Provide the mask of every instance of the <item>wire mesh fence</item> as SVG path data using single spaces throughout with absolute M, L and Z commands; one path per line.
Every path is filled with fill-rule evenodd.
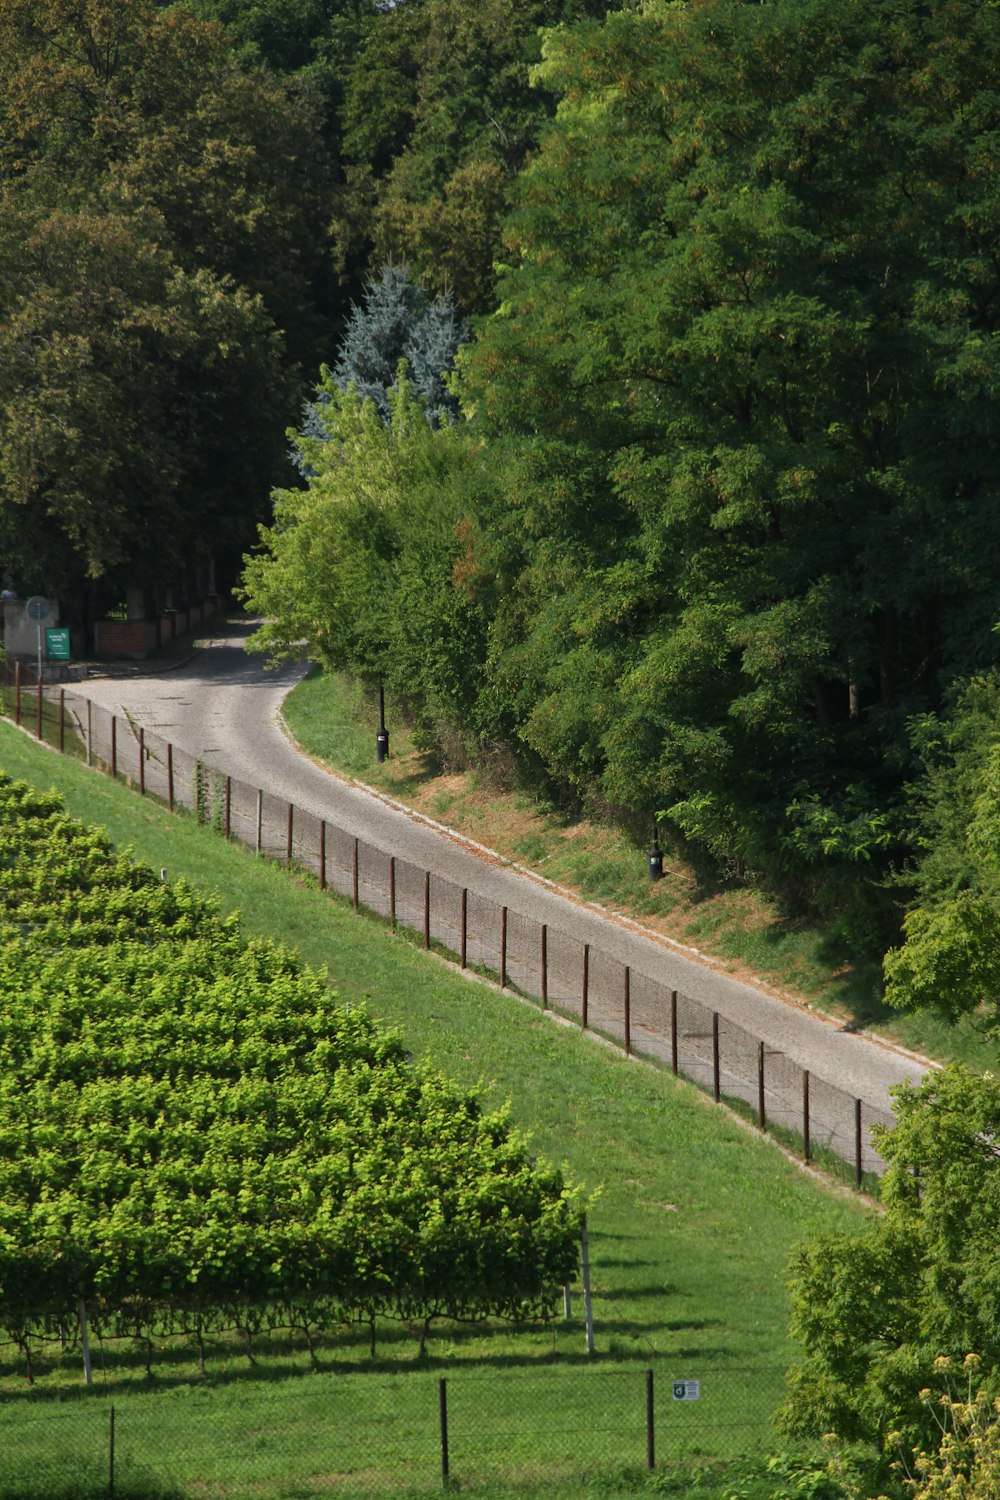
M 10 1500 L 55 1500 L 72 1495 L 144 1496 L 151 1500 L 243 1500 L 266 1493 L 273 1500 L 292 1494 L 369 1495 L 440 1490 L 445 1483 L 488 1494 L 491 1485 L 565 1485 L 617 1472 L 665 1471 L 764 1452 L 776 1442 L 771 1418 L 783 1391 L 783 1370 L 709 1370 L 563 1366 L 495 1371 L 337 1373 L 284 1382 L 107 1396 L 98 1390 L 76 1400 L 27 1399 L 0 1404 L 0 1492 Z
M 429 948 L 433 947 L 623 1047 L 673 1070 L 732 1106 L 809 1159 L 848 1174 L 860 1189 L 883 1171 L 871 1128 L 892 1123 L 891 1111 L 860 1100 L 769 1047 L 742 1026 L 590 944 L 522 912 L 511 910 L 365 841 L 262 788 L 253 788 L 136 724 L 63 687 L 39 684 L 33 671 L 19 664 L 2 669 L 3 713 L 41 738 L 175 809 L 181 809 L 262 855 L 310 871 L 325 889 L 381 917 Z

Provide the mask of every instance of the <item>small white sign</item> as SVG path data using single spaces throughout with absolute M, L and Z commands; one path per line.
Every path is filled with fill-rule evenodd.
M 672 1385 L 672 1396 L 675 1401 L 696 1400 L 700 1398 L 700 1384 L 698 1380 L 673 1380 Z

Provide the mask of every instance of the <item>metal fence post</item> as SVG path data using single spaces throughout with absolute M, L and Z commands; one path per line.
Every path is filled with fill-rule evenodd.
M 589 988 L 590 944 L 585 942 L 583 953 L 582 996 L 581 1021 L 582 1029 L 587 1029 L 589 1022 Z
M 167 747 L 168 802 L 168 808 L 171 813 L 174 811 L 174 779 L 173 756 L 173 747 L 171 742 L 168 742 Z
M 224 835 L 227 841 L 231 836 L 231 817 L 232 795 L 232 776 L 227 774 L 225 784 L 224 825 Z
M 631 1021 L 630 966 L 626 965 L 624 970 L 623 993 L 624 1017 L 624 1040 L 626 1056 L 631 1056 Z
M 108 1493 L 112 1500 L 115 1493 L 115 1408 L 113 1404 L 110 1409 L 109 1419 L 109 1474 Z
M 445 1377 L 440 1377 L 439 1382 L 439 1406 L 440 1428 L 441 1461 L 442 1479 L 447 1483 L 449 1476 L 448 1422 L 447 1411 L 447 1383 Z
M 803 1123 L 802 1127 L 803 1143 L 803 1159 L 805 1163 L 809 1164 L 811 1151 L 810 1132 L 810 1099 L 809 1095 L 810 1077 L 809 1069 L 804 1069 L 803 1074 Z
M 43 737 L 43 681 L 41 673 L 39 673 L 37 684 L 37 712 L 36 735 L 40 741 Z
M 64 753 L 65 747 L 65 689 L 60 687 L 59 698 L 59 715 L 58 738 L 58 746 L 60 753 Z
M 290 866 L 292 861 L 293 847 L 293 836 L 294 808 L 293 804 L 290 800 L 288 805 L 287 822 L 286 855 L 286 863 Z
M 87 699 L 87 727 L 86 750 L 86 763 L 89 768 L 92 764 L 92 709 L 93 707 L 92 700 Z
M 647 1467 L 651 1472 L 655 1467 L 655 1440 L 654 1417 L 654 1377 L 652 1368 L 647 1368 L 646 1373 L 646 1418 L 647 1440 Z
M 21 693 L 22 671 L 20 660 L 15 663 L 14 675 L 15 695 L 15 724 L 20 726 L 21 720 Z
M 678 1018 L 677 1014 L 678 1004 L 678 993 L 675 988 L 671 993 L 671 1056 L 672 1072 L 675 1077 L 678 1073 Z
M 359 838 L 355 837 L 353 845 L 352 868 L 352 903 L 355 910 L 357 910 L 359 905 Z
M 507 959 L 508 937 L 508 907 L 504 905 L 501 912 L 500 957 L 500 989 L 506 988 L 507 982 Z
M 262 850 L 263 820 L 263 790 L 258 788 L 257 795 L 256 824 L 256 851 L 259 855 Z
M 461 938 L 460 965 L 463 970 L 467 967 L 467 917 L 468 889 L 463 887 L 461 899 Z
M 855 1099 L 855 1151 L 856 1187 L 860 1191 L 862 1187 L 863 1177 L 862 1117 L 862 1102 L 860 1098 Z
M 713 1090 L 715 1102 L 720 1102 L 721 1096 L 720 1071 L 719 1017 L 718 1012 L 713 1012 Z
M 325 820 L 321 820 L 320 829 L 320 867 L 319 878 L 321 891 L 325 890 L 327 884 L 326 861 L 326 824 Z
M 389 871 L 389 907 L 390 927 L 392 931 L 396 932 L 396 901 L 395 856 L 390 856 Z
M 425 872 L 424 893 L 424 908 L 423 921 L 424 949 L 430 949 L 430 870 Z
M 140 726 L 138 740 L 139 766 L 139 780 L 140 794 L 145 796 L 145 753 L 144 730 L 143 726 Z
M 765 1099 L 765 1044 L 761 1039 L 758 1044 L 758 1125 L 762 1131 L 766 1130 Z
M 541 927 L 541 1002 L 543 1010 L 548 1007 L 548 978 L 547 939 L 548 927 L 544 922 Z
M 117 719 L 114 713 L 111 717 L 111 773 L 112 779 L 116 779 L 117 771 Z

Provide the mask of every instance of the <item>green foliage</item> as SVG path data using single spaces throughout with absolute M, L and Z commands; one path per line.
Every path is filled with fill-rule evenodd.
M 1000 683 L 994 673 L 967 682 L 951 714 L 942 721 L 929 719 L 915 726 L 915 737 L 926 767 L 923 778 L 913 788 L 921 855 L 912 877 L 915 893 L 904 920 L 905 943 L 885 957 L 886 998 L 900 1008 L 932 1010 L 952 1021 L 969 1012 L 991 1037 L 1000 1029 L 997 1002 L 1000 984 Z
M 906 720 L 939 707 L 953 678 L 994 659 L 996 471 L 992 451 L 996 271 L 988 252 L 996 214 L 987 147 L 1000 123 L 993 80 L 1000 55 L 999 12 L 967 0 L 948 7 L 786 0 L 764 6 L 697 0 L 682 6 L 657 3 L 547 35 L 536 81 L 561 97 L 555 121 L 520 180 L 497 309 L 466 354 L 466 401 L 489 435 L 519 444 L 528 456 L 489 493 L 480 513 L 485 565 L 501 583 L 488 660 L 495 714 L 565 785 L 585 785 L 644 819 L 660 808 L 690 845 L 776 886 L 790 898 L 840 908 L 853 888 L 853 921 L 878 912 L 880 878 L 900 855 L 907 827 L 899 791 L 913 763 Z M 941 432 L 962 434 L 943 450 Z
M 574 1273 L 582 1202 L 556 1169 L 533 1159 L 507 1119 L 408 1060 L 398 1036 L 379 1029 L 362 1009 L 337 1006 L 324 980 L 269 943 L 246 943 L 235 918 L 220 920 L 209 901 L 180 886 L 170 889 L 111 851 L 105 840 L 63 817 L 57 799 L 5 781 L 0 786 L 0 853 L 5 879 L 0 914 L 0 982 L 8 998 L 0 1028 L 0 1319 L 30 1366 L 32 1341 L 68 1319 L 83 1298 L 96 1331 L 149 1340 L 155 1331 L 240 1329 L 248 1334 L 291 1323 L 307 1330 L 386 1315 L 408 1320 L 547 1317 L 558 1287 Z
M 996 1317 L 998 1277 L 995 1249 L 1000 1228 L 1000 1161 L 995 1146 L 1000 1120 L 1000 1082 L 953 1065 L 928 1076 L 920 1087 L 897 1091 L 895 1128 L 880 1134 L 880 1150 L 889 1167 L 881 1188 L 885 1211 L 859 1235 L 822 1237 L 795 1257 L 791 1282 L 793 1334 L 803 1346 L 805 1359 L 790 1372 L 791 1393 L 782 1412 L 785 1425 L 792 1431 L 874 1443 L 885 1452 L 906 1454 L 930 1441 L 935 1429 L 921 1391 L 932 1383 L 936 1361 L 943 1355 L 960 1360 L 969 1349 L 981 1351 L 985 1382 L 991 1390 L 1000 1380 L 1000 1323 Z
M 312 285 L 322 257 L 324 159 L 313 112 L 272 80 L 234 66 L 219 28 L 198 22 L 182 6 L 163 11 L 148 0 L 91 0 L 81 8 L 62 0 L 14 1 L 0 13 L 0 321 L 0 551 L 18 576 L 65 590 L 85 577 L 151 582 L 182 573 L 193 558 L 238 549 L 283 465 L 282 433 L 300 393 L 298 361 L 314 362 L 321 344 Z
M 477 455 L 463 433 L 448 427 L 432 431 L 402 369 L 390 395 L 391 423 L 385 426 L 373 401 L 363 402 L 354 390 L 341 391 L 330 373 L 325 371 L 313 415 L 322 435 L 291 435 L 301 468 L 310 476 L 306 489 L 281 491 L 275 497 L 275 526 L 261 530 L 262 552 L 247 559 L 242 593 L 248 608 L 266 617 L 250 644 L 277 657 L 301 654 L 303 640 L 313 659 L 332 669 L 349 671 L 368 682 L 381 682 L 413 707 L 416 720 L 431 737 L 444 725 L 460 725 L 474 691 L 484 647 L 480 604 L 461 574 L 465 549 L 463 490 Z

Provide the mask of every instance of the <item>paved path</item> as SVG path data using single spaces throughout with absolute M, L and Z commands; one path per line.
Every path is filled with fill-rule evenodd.
M 889 1086 L 922 1075 L 926 1068 L 911 1057 L 727 975 L 714 965 L 635 926 L 573 899 L 548 884 L 508 866 L 363 789 L 322 770 L 295 749 L 283 731 L 280 718 L 281 701 L 302 675 L 300 667 L 266 671 L 259 657 L 246 655 L 242 645 L 251 627 L 235 624 L 197 651 L 189 662 L 167 673 L 90 678 L 80 687 L 94 702 L 121 713 L 231 775 L 273 793 L 354 835 L 445 877 L 494 902 L 566 932 L 705 1005 L 762 1038 L 769 1053 L 783 1055 L 878 1109 L 887 1108 Z

